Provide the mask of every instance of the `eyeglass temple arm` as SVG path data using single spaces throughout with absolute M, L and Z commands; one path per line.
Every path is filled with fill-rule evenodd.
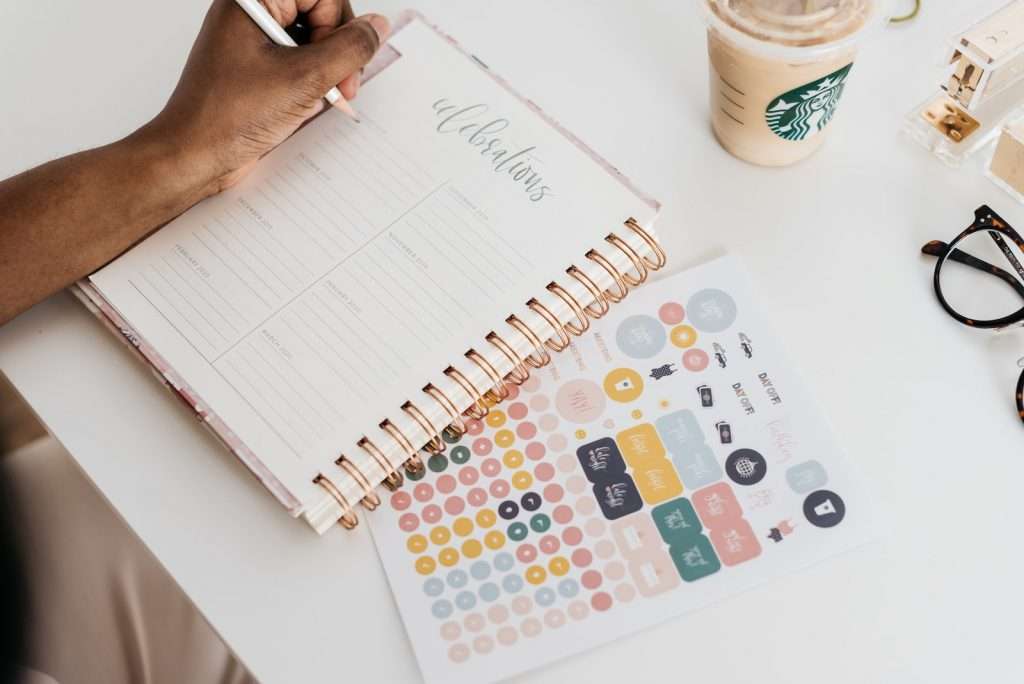
M 1019 280 L 1006 271 L 998 267 L 958 249 L 953 249 L 947 258 L 975 269 L 998 277 L 1009 285 L 1024 299 L 1024 287 Z M 927 255 L 942 258 L 949 250 L 949 245 L 941 241 L 933 240 L 924 245 L 921 251 Z

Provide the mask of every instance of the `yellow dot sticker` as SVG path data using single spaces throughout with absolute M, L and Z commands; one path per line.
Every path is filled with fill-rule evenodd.
M 491 428 L 498 428 L 505 424 L 506 420 L 506 416 L 505 413 L 499 410 L 495 410 L 488 413 L 485 421 Z
M 428 575 L 434 572 L 436 568 L 436 563 L 432 557 L 426 556 L 421 556 L 415 563 L 415 567 L 417 572 L 422 575 Z
M 462 546 L 462 552 L 464 556 L 471 559 L 480 556 L 483 550 L 482 544 L 477 540 L 471 539 L 464 542 Z
M 477 512 L 476 519 L 477 525 L 485 529 L 494 525 L 496 521 L 496 515 L 493 510 L 488 509 L 484 509 Z
M 527 471 L 523 470 L 515 473 L 512 477 L 512 483 L 514 487 L 520 490 L 528 489 L 533 481 L 533 476 Z
M 569 571 L 570 567 L 570 562 L 564 557 L 559 556 L 552 558 L 548 565 L 548 568 L 553 575 L 561 577 Z
M 487 533 L 484 539 L 484 542 L 487 547 L 493 550 L 501 548 L 505 542 L 505 538 L 504 534 L 496 530 Z
M 467 536 L 473 531 L 474 527 L 472 521 L 466 517 L 459 517 L 453 523 L 452 528 L 455 534 L 461 537 Z
M 525 577 L 528 582 L 534 585 L 539 585 L 545 581 L 547 574 L 544 568 L 538 565 L 533 565 L 526 570 Z
M 697 339 L 697 333 L 695 329 L 688 325 L 680 325 L 673 328 L 670 332 L 670 337 L 672 344 L 680 348 L 688 348 L 694 345 Z
M 459 554 L 456 549 L 449 547 L 442 550 L 437 558 L 442 565 L 448 567 L 455 565 L 459 559 Z
M 522 452 L 513 449 L 506 452 L 503 458 L 503 462 L 507 468 L 518 468 L 524 463 L 524 456 Z
M 451 536 L 448 528 L 442 525 L 432 529 L 430 533 L 430 538 L 435 544 L 442 545 L 448 542 Z
M 496 432 L 494 438 L 495 443 L 500 447 L 506 448 L 512 445 L 515 440 L 515 435 L 511 430 L 503 429 Z
M 422 535 L 416 534 L 409 537 L 407 541 L 407 547 L 410 552 L 415 553 L 421 553 L 426 550 L 428 544 L 427 539 Z
M 587 434 L 585 430 L 580 429 L 575 431 L 575 437 L 578 439 L 585 439 Z
M 630 414 L 633 419 L 638 420 L 642 418 L 642 411 L 638 409 L 634 409 Z

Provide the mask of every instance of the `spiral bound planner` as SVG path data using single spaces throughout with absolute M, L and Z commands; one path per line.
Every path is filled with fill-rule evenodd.
M 408 12 L 368 69 L 357 105 L 363 123 L 357 124 L 333 110 L 324 113 L 271 153 L 242 184 L 200 204 L 77 286 L 77 295 L 127 342 L 293 515 L 302 517 L 321 534 L 337 523 L 351 529 L 358 524 L 357 510 L 380 506 L 379 487 L 395 488 L 425 467 L 419 453 L 436 454 L 544 365 L 658 269 L 667 259 L 652 231 L 659 207 L 603 160 L 420 16 Z

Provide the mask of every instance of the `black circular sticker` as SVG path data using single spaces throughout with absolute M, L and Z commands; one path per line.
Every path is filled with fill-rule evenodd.
M 506 520 L 512 520 L 519 514 L 519 505 L 514 501 L 508 500 L 501 503 L 498 507 L 498 512 L 501 517 Z
M 542 501 L 541 496 L 535 492 L 528 492 L 521 497 L 521 506 L 527 511 L 535 511 L 540 508 Z
M 830 528 L 836 526 L 844 519 L 846 510 L 844 500 L 837 494 L 828 490 L 817 490 L 807 496 L 803 505 L 803 513 L 811 524 L 821 528 Z
M 730 479 L 738 485 L 754 485 L 761 481 L 766 475 L 767 465 L 765 458 L 759 453 L 751 449 L 739 449 L 731 454 L 726 460 L 725 469 Z

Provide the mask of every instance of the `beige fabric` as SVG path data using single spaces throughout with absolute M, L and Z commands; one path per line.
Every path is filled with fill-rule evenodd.
M 253 681 L 165 570 L 96 491 L 66 453 L 48 437 L 0 459 L 0 463 L 16 492 L 21 512 L 18 524 L 24 540 L 32 612 L 30 657 L 24 666 L 52 676 L 60 684 L 177 684 L 181 682 L 239 684 Z

